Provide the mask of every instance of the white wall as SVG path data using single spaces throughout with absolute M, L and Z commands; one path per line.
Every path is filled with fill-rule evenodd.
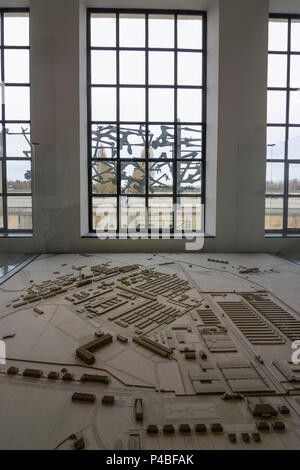
M 264 236 L 265 141 L 266 137 L 266 94 L 268 3 L 266 0 L 252 0 L 248 1 L 226 0 L 220 2 L 219 21 L 219 110 L 217 201 L 217 246 L 235 250 L 260 249 L 261 240 Z
M 269 3 L 269 9 L 270 13 L 282 13 L 299 14 L 300 12 L 300 4 L 299 0 L 270 0 Z
M 145 0 L 142 8 L 207 9 L 208 13 L 208 62 L 207 201 L 208 231 L 215 236 L 207 239 L 205 245 L 206 251 L 299 251 L 300 239 L 264 238 L 265 143 L 267 47 L 268 0 Z M 33 237 L 14 238 L 10 237 L 0 239 L 0 251 L 46 252 L 75 251 L 89 252 L 104 251 L 180 251 L 184 250 L 184 242 L 179 240 L 103 241 L 90 237 L 81 236 L 87 229 L 86 65 L 85 58 L 85 6 L 141 8 L 141 2 L 137 0 L 31 0 L 31 102 L 32 140 L 40 144 L 36 146 L 34 195 L 35 205 L 35 228 Z M 15 6 L 13 0 L 8 5 Z M 1 0 L 0 5 L 6 4 Z

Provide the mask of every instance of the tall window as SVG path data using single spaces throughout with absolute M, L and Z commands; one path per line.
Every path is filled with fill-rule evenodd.
M 30 126 L 29 43 L 29 11 L 24 9 L 0 9 L 1 32 L 0 36 L 1 88 L 1 129 L 2 135 L 0 153 L 0 232 L 31 231 L 32 227 L 31 161 Z
M 271 15 L 269 22 L 268 86 L 267 169 L 266 200 L 266 232 L 278 232 L 284 234 L 300 233 L 300 15 Z
M 100 225 L 104 230 L 121 232 L 134 227 L 146 232 L 150 229 L 168 229 L 172 232 L 187 230 L 194 231 L 201 230 L 201 206 L 204 202 L 205 120 L 206 53 L 205 49 L 206 31 L 206 18 L 204 12 L 143 11 L 108 11 L 92 9 L 88 11 L 88 77 L 89 193 L 90 231 L 98 230 Z

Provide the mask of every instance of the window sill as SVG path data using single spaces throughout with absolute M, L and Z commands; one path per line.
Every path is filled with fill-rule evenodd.
M 126 234 L 116 234 L 115 233 L 113 237 L 108 237 L 106 233 L 100 234 L 98 235 L 94 232 L 89 232 L 81 236 L 81 238 L 98 238 L 102 240 L 107 238 L 111 240 L 116 239 L 125 239 L 123 240 L 131 239 L 137 241 L 138 239 L 145 240 L 155 240 L 159 239 L 164 240 L 172 239 L 179 240 L 183 239 L 200 238 L 202 237 L 202 235 L 188 234 L 180 237 L 173 234 L 171 234 L 167 237 L 163 237 L 160 233 L 158 237 L 159 238 L 152 238 L 146 235 L 139 237 L 141 238 L 134 237 L 134 234 L 131 238 Z M 204 234 L 204 238 L 215 238 L 215 235 L 208 234 Z
M 300 238 L 300 233 L 289 233 L 285 234 L 279 233 L 265 233 L 265 238 Z
M 24 232 L 11 232 L 9 233 L 0 233 L 0 238 L 31 238 L 33 237 L 33 233 L 29 232 L 28 233 Z

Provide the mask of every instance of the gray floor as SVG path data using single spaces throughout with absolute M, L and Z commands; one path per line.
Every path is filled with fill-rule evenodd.
M 299 252 L 295 253 L 296 252 L 292 252 L 290 253 L 285 253 L 278 255 L 281 257 L 285 259 L 298 265 L 300 265 L 300 254 Z
M 18 262 L 19 259 L 23 258 L 25 254 L 17 253 L 0 253 L 0 267 L 3 267 L 9 264 L 13 264 L 17 262 Z

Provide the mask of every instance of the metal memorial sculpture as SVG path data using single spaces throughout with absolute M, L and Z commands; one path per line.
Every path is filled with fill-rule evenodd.
M 177 126 L 177 134 L 175 143 L 173 127 L 166 125 L 154 126 L 159 129 L 159 133 L 152 132 L 150 125 L 148 133 L 148 155 L 151 160 L 147 170 L 146 159 L 146 130 L 144 125 L 127 127 L 120 127 L 119 134 L 119 149 L 121 160 L 118 168 L 117 157 L 118 130 L 115 124 L 98 125 L 92 132 L 92 183 L 94 192 L 100 194 L 116 194 L 118 185 L 117 175 L 120 174 L 121 190 L 122 194 L 145 194 L 147 171 L 148 173 L 148 194 L 173 194 L 174 179 L 176 178 L 178 193 L 200 193 L 201 167 L 199 161 L 201 157 L 201 130 L 188 127 Z M 177 155 L 176 176 L 174 175 L 174 162 Z M 175 153 L 175 144 L 178 149 Z

